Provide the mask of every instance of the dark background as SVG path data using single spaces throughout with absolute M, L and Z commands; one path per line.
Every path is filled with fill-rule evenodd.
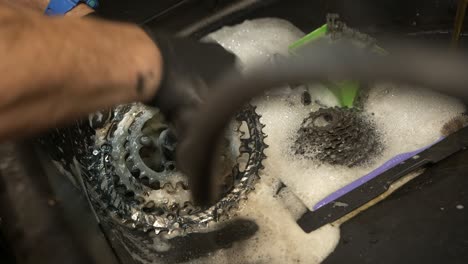
M 436 165 L 380 203 L 342 225 L 341 239 L 336 250 L 326 259 L 325 263 L 468 263 L 468 197 L 466 188 L 468 187 L 468 152 L 464 151 Z M 456 9 L 456 1 L 416 0 L 409 1 L 405 0 L 336 0 L 298 1 L 285 0 L 281 1 L 266 1 L 214 23 L 195 32 L 194 36 L 200 36 L 223 25 L 236 23 L 248 18 L 267 17 L 278 17 L 287 19 L 307 33 L 324 23 L 326 13 L 331 12 L 339 13 L 344 21 L 351 26 L 381 39 L 387 36 L 442 42 L 448 45 Z M 234 1 L 216 0 L 206 1 L 184 0 L 101 0 L 100 14 L 107 18 L 146 24 L 151 27 L 157 27 L 169 32 L 178 32 L 207 16 L 211 15 Z M 0 236 L 0 263 L 5 263 L 7 254 Z M 465 209 L 457 209 L 456 205 L 463 205 Z

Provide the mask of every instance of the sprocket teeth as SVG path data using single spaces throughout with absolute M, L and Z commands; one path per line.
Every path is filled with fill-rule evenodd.
M 171 194 L 176 192 L 177 189 L 175 188 L 174 187 L 171 183 L 164 183 L 162 189 L 164 189 L 167 193 L 171 193 Z
M 239 130 L 240 137 L 243 138 L 246 134 L 246 132 Z
M 154 190 L 158 190 L 161 189 L 161 185 L 160 181 L 156 181 L 158 180 L 154 181 L 153 181 L 149 183 L 149 187 Z
M 187 185 L 183 182 L 177 182 L 176 185 L 176 189 L 179 190 L 188 190 L 188 186 L 185 186 Z
M 298 136 L 294 145 L 295 153 L 302 155 L 307 158 L 316 159 L 334 165 L 342 165 L 350 167 L 358 165 L 364 160 L 362 156 L 370 157 L 375 154 L 374 150 L 375 146 L 379 145 L 378 136 L 374 130 L 374 126 L 368 120 L 364 119 L 356 109 L 334 107 L 332 108 L 321 108 L 317 111 L 312 113 L 303 120 L 301 127 L 297 132 Z
M 127 109 L 128 114 L 122 115 L 118 122 L 125 120 L 116 130 L 117 132 L 107 139 L 114 145 L 118 142 L 125 154 L 114 161 L 108 160 L 106 164 L 112 166 L 107 171 L 112 183 L 109 188 L 118 188 L 112 191 L 114 195 L 110 202 L 117 214 L 116 219 L 120 219 L 126 222 L 128 227 L 141 230 L 162 238 L 161 233 L 182 230 L 188 232 L 199 229 L 213 221 L 221 221 L 230 217 L 232 210 L 238 208 L 237 204 L 242 200 L 246 199 L 258 177 L 258 171 L 263 168 L 261 162 L 266 156 L 262 153 L 266 147 L 263 141 L 266 136 L 261 129 L 265 127 L 260 121 L 260 117 L 255 111 L 256 107 L 249 104 L 240 110 L 236 118 L 238 122 L 232 127 L 240 138 L 244 154 L 233 159 L 234 165 L 231 173 L 226 173 L 227 184 L 224 197 L 216 204 L 209 208 L 203 208 L 174 199 L 170 196 L 179 193 L 181 198 L 186 196 L 189 191 L 185 181 L 164 178 L 158 179 L 147 173 L 147 169 L 151 164 L 145 168 L 139 165 L 143 160 L 143 151 L 153 151 L 141 148 L 149 145 L 149 141 L 136 132 L 143 123 L 135 117 L 148 118 L 148 114 L 135 108 Z M 110 150 L 103 151 L 100 160 L 112 153 L 112 147 L 109 143 Z M 158 223 L 158 227 L 152 226 L 157 219 L 164 221 Z M 116 162 L 123 162 L 123 166 L 115 166 Z M 239 163 L 244 170 L 240 172 Z M 112 174 L 114 169 L 118 174 Z M 164 198 L 159 198 L 160 194 Z

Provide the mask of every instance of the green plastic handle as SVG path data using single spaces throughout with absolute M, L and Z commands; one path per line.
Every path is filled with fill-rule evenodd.
M 360 87 L 360 83 L 357 81 L 330 81 L 325 83 L 328 88 L 337 98 L 339 102 L 342 107 L 353 107 L 356 96 L 357 97 Z M 294 55 L 300 56 L 300 48 L 313 42 L 325 36 L 328 29 L 327 24 L 325 24 L 295 42 L 289 46 L 289 52 Z
M 307 44 L 312 41 L 316 40 L 326 35 L 328 29 L 327 24 L 325 24 L 295 42 L 289 46 L 289 51 L 294 54 L 295 54 L 298 49 L 306 44 Z
M 358 95 L 360 87 L 361 87 L 360 82 L 356 81 L 355 81 L 345 80 L 347 81 L 343 81 L 335 82 L 337 81 L 332 81 L 325 83 L 325 84 L 330 91 L 337 97 L 341 106 L 344 107 L 352 108 L 354 104 L 355 100 Z

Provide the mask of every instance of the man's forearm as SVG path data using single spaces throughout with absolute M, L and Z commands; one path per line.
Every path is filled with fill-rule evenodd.
M 38 12 L 44 12 L 50 0 L 0 0 L 0 4 L 9 4 L 18 7 L 25 8 Z
M 117 104 L 133 101 L 144 101 L 154 96 L 161 77 L 161 59 L 157 48 L 146 34 L 136 26 L 128 24 L 120 24 L 88 19 L 47 18 L 34 12 L 14 10 L 0 5 L 0 84 L 0 141 L 6 138 L 39 131 L 67 120 L 80 117 L 87 113 Z

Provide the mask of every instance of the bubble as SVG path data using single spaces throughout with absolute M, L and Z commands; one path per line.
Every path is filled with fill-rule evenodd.
M 234 243 L 232 247 L 214 252 L 211 256 L 191 261 L 190 263 L 301 263 L 319 263 L 333 251 L 339 240 L 340 234 L 339 227 L 327 225 L 309 234 L 302 231 L 296 223 L 296 219 L 305 209 L 304 205 L 310 209 L 318 202 L 331 193 L 366 174 L 397 154 L 412 151 L 435 142 L 441 135 L 440 131 L 445 122 L 465 111 L 463 104 L 452 98 L 424 90 L 390 84 L 383 83 L 372 86 L 364 106 L 364 112 L 374 123 L 384 146 L 378 156 L 361 166 L 350 168 L 342 166 L 333 166 L 302 158 L 292 152 L 291 146 L 302 121 L 311 112 L 323 107 L 337 106 L 337 100 L 327 88 L 321 85 L 303 85 L 299 88 L 292 89 L 288 86 L 270 93 L 252 102 L 258 106 L 257 112 L 262 115 L 261 122 L 266 125 L 263 132 L 268 135 L 265 143 L 269 145 L 265 153 L 268 157 L 264 162 L 265 167 L 255 189 L 239 210 L 238 216 L 254 220 L 259 225 L 259 230 L 253 238 L 239 243 Z M 305 34 L 287 21 L 273 18 L 264 18 L 244 22 L 235 26 L 223 28 L 207 36 L 205 40 L 217 42 L 238 56 L 243 70 L 248 71 L 250 67 L 260 63 L 265 63 L 276 54 L 287 55 L 289 45 Z M 278 197 L 275 192 L 281 180 L 293 195 Z M 306 89 L 312 97 L 304 104 L 303 93 Z

